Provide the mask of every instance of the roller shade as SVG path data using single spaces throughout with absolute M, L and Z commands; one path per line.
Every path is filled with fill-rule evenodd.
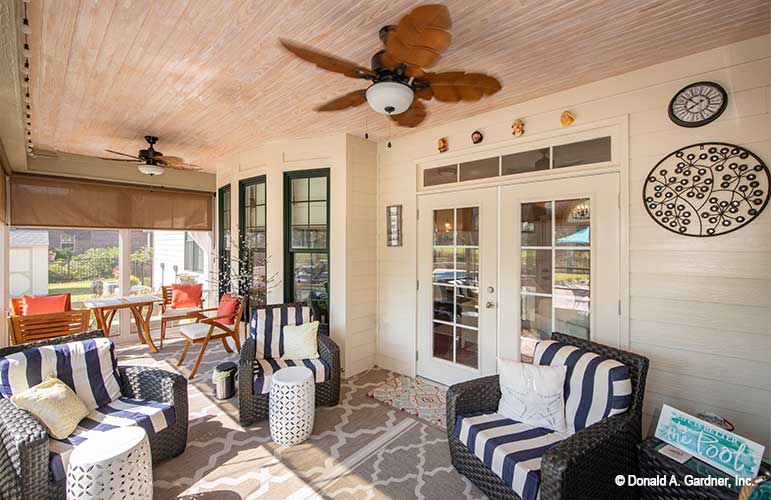
M 123 229 L 146 229 L 204 231 L 212 230 L 212 193 L 179 190 L 47 176 L 15 175 L 11 178 L 11 226 L 71 227 Z

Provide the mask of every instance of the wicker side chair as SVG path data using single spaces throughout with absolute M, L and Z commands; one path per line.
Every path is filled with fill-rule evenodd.
M 629 368 L 632 387 L 632 404 L 626 412 L 606 418 L 577 432 L 549 449 L 541 458 L 540 500 L 584 500 L 638 498 L 637 488 L 620 488 L 615 486 L 614 479 L 617 474 L 637 474 L 637 445 L 641 442 L 642 408 L 649 360 L 642 356 L 564 334 L 554 333 L 552 339 L 619 361 Z M 456 417 L 481 413 L 496 413 L 501 395 L 498 374 L 454 385 L 447 391 L 447 431 L 452 463 L 457 470 L 468 478 L 491 499 L 520 500 L 519 496 L 495 474 L 455 436 Z
M 268 419 L 269 393 L 255 393 L 254 386 L 255 369 L 256 343 L 253 330 L 250 326 L 246 339 L 241 349 L 238 378 L 239 419 L 241 426 L 246 426 L 258 421 Z M 321 325 L 317 337 L 319 358 L 328 364 L 331 370 L 330 379 L 324 382 L 315 383 L 315 397 L 317 406 L 336 406 L 339 401 L 341 376 L 340 371 L 340 350 L 338 345 L 330 338 L 328 329 L 325 325 Z M 258 309 L 290 307 L 305 307 L 305 303 L 289 303 L 287 304 L 270 305 L 252 310 L 252 318 L 255 318 Z
M 53 481 L 49 467 L 49 438 L 45 427 L 27 411 L 18 408 L 8 399 L 0 396 L 0 499 L 64 499 L 66 494 L 64 481 Z M 156 434 L 150 440 L 153 463 L 181 454 L 186 449 L 188 430 L 188 412 L 187 381 L 181 375 L 150 367 L 130 366 L 118 366 L 122 396 L 135 399 L 168 403 L 174 406 L 176 419 L 174 424 Z M 0 349 L 0 357 L 32 348 L 103 337 L 101 329 L 88 332 L 17 346 Z

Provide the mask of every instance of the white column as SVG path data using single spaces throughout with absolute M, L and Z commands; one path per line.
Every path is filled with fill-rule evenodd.
M 11 311 L 8 310 L 9 302 L 9 257 L 10 253 L 9 240 L 9 226 L 0 222 L 0 301 L 2 313 L 2 321 L 0 321 L 0 347 L 5 347 L 9 345 L 9 338 L 10 332 L 8 331 L 6 319 Z
M 120 271 L 119 275 L 120 295 L 125 296 L 130 295 L 130 284 L 131 268 L 130 264 L 131 244 L 130 230 L 122 228 L 119 232 L 119 267 Z M 120 335 L 121 339 L 128 339 L 131 334 L 131 312 L 127 309 L 121 309 L 119 312 L 120 328 Z

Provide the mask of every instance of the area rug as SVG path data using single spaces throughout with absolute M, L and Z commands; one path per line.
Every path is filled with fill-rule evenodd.
M 368 396 L 429 422 L 443 429 L 446 429 L 446 388 L 418 379 L 393 373 L 389 373 L 388 379 L 382 384 L 368 392 Z
M 271 439 L 267 420 L 245 428 L 239 426 L 237 397 L 221 402 L 212 397 L 211 371 L 219 362 L 237 360 L 237 354 L 227 354 L 219 343 L 209 346 L 196 376 L 189 384 L 189 435 L 187 448 L 182 455 L 159 463 L 153 468 L 155 500 L 178 499 L 203 499 L 216 500 L 261 499 L 300 500 L 314 498 L 328 498 L 348 500 L 389 499 L 482 499 L 483 494 L 451 466 L 445 430 L 368 397 L 366 393 L 399 376 L 382 369 L 374 369 L 342 381 L 340 405 L 332 408 L 317 408 L 313 435 L 304 443 L 290 447 L 277 445 Z M 117 350 L 119 363 L 149 365 L 188 375 L 198 351 L 193 347 L 184 366 L 177 368 L 176 361 L 183 344 L 180 339 L 168 337 L 161 352 L 152 355 L 145 346 L 122 347 Z

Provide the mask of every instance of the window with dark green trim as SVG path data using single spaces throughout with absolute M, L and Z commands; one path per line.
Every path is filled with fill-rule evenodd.
M 250 307 L 265 305 L 267 296 L 267 266 L 266 243 L 266 184 L 265 175 L 239 181 L 239 205 L 240 255 L 241 275 L 242 293 L 250 296 Z
M 218 229 L 219 265 L 219 291 L 220 295 L 230 291 L 229 279 L 231 266 L 231 188 L 229 184 L 219 188 L 218 193 L 219 231 Z
M 329 293 L 329 169 L 311 170 L 284 173 L 285 229 L 285 300 L 291 302 L 305 302 L 311 305 L 321 317 L 322 323 L 328 323 Z

